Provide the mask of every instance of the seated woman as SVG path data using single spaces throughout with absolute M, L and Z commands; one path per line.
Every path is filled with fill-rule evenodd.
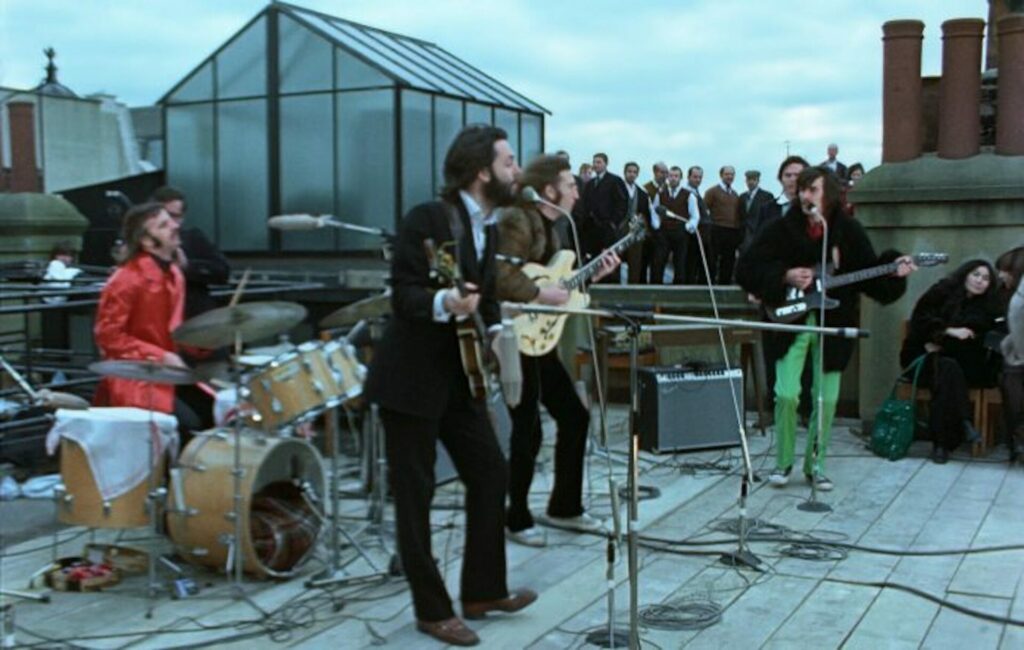
M 1000 256 L 996 264 L 1005 299 L 1008 304 L 1006 315 L 1006 327 L 1009 334 L 1003 339 L 1001 347 L 1004 361 L 1001 385 L 1005 428 L 1009 453 L 1009 460 L 1012 465 L 1017 461 L 1021 443 L 1024 439 L 1024 286 L 1021 282 L 1024 271 L 1024 246 L 1010 250 Z
M 920 375 L 919 385 L 930 389 L 932 396 L 928 426 L 934 446 L 932 458 L 937 464 L 948 461 L 948 453 L 960 444 L 965 436 L 972 442 L 980 437 L 973 425 L 968 393 L 968 388 L 993 386 L 1000 361 L 983 346 L 985 335 L 993 326 L 999 311 L 994 269 L 987 261 L 978 259 L 969 261 L 930 288 L 918 301 L 913 311 L 908 332 L 900 353 L 901 364 L 905 367 L 921 355 L 929 353 Z

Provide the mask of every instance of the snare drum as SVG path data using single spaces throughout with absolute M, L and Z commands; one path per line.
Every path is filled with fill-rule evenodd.
M 269 437 L 247 429 L 240 436 L 243 554 L 245 571 L 259 577 L 284 578 L 291 576 L 313 552 L 321 527 L 318 510 L 322 510 L 326 489 L 322 458 L 316 449 L 301 439 Z M 171 490 L 168 532 L 184 557 L 194 564 L 225 570 L 234 533 L 233 512 L 233 484 L 234 434 L 230 429 L 214 429 L 197 435 L 182 452 Z
M 260 415 L 264 428 L 272 430 L 309 420 L 331 406 L 336 405 L 342 397 L 342 389 L 336 381 L 320 345 L 314 342 L 301 344 L 294 352 L 282 354 L 263 367 L 253 371 L 246 380 L 250 400 Z

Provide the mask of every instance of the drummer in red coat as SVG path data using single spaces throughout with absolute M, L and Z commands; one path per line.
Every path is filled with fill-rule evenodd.
M 127 258 L 109 279 L 102 292 L 94 326 L 94 337 L 104 360 L 146 360 L 174 366 L 185 367 L 170 333 L 182 323 L 185 293 L 184 275 L 175 262 L 180 243 L 178 223 L 169 215 L 160 203 L 153 202 L 133 206 L 124 216 L 123 237 L 127 247 Z M 179 415 L 179 425 L 187 425 L 182 420 L 196 414 L 176 412 L 174 386 L 104 376 L 93 401 L 95 406 L 131 406 Z

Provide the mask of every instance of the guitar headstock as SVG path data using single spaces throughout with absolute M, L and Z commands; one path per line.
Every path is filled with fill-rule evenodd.
M 921 253 L 913 255 L 913 258 L 916 265 L 920 267 L 926 267 L 935 266 L 947 263 L 949 259 L 948 254 L 942 253 Z
M 428 238 L 423 241 L 423 245 L 429 268 L 429 276 L 441 286 L 448 287 L 458 285 L 462 282 L 461 270 L 453 254 L 447 249 L 454 246 L 454 242 L 447 242 L 438 247 L 432 238 Z

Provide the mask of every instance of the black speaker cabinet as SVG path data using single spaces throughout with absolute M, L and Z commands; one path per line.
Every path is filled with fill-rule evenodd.
M 685 366 L 642 367 L 638 372 L 639 401 L 638 426 L 641 450 L 657 453 L 683 452 L 732 447 L 741 445 L 730 384 L 732 383 L 738 401 L 740 417 L 744 417 L 743 378 L 741 369 L 726 370 L 720 366 L 697 369 Z

